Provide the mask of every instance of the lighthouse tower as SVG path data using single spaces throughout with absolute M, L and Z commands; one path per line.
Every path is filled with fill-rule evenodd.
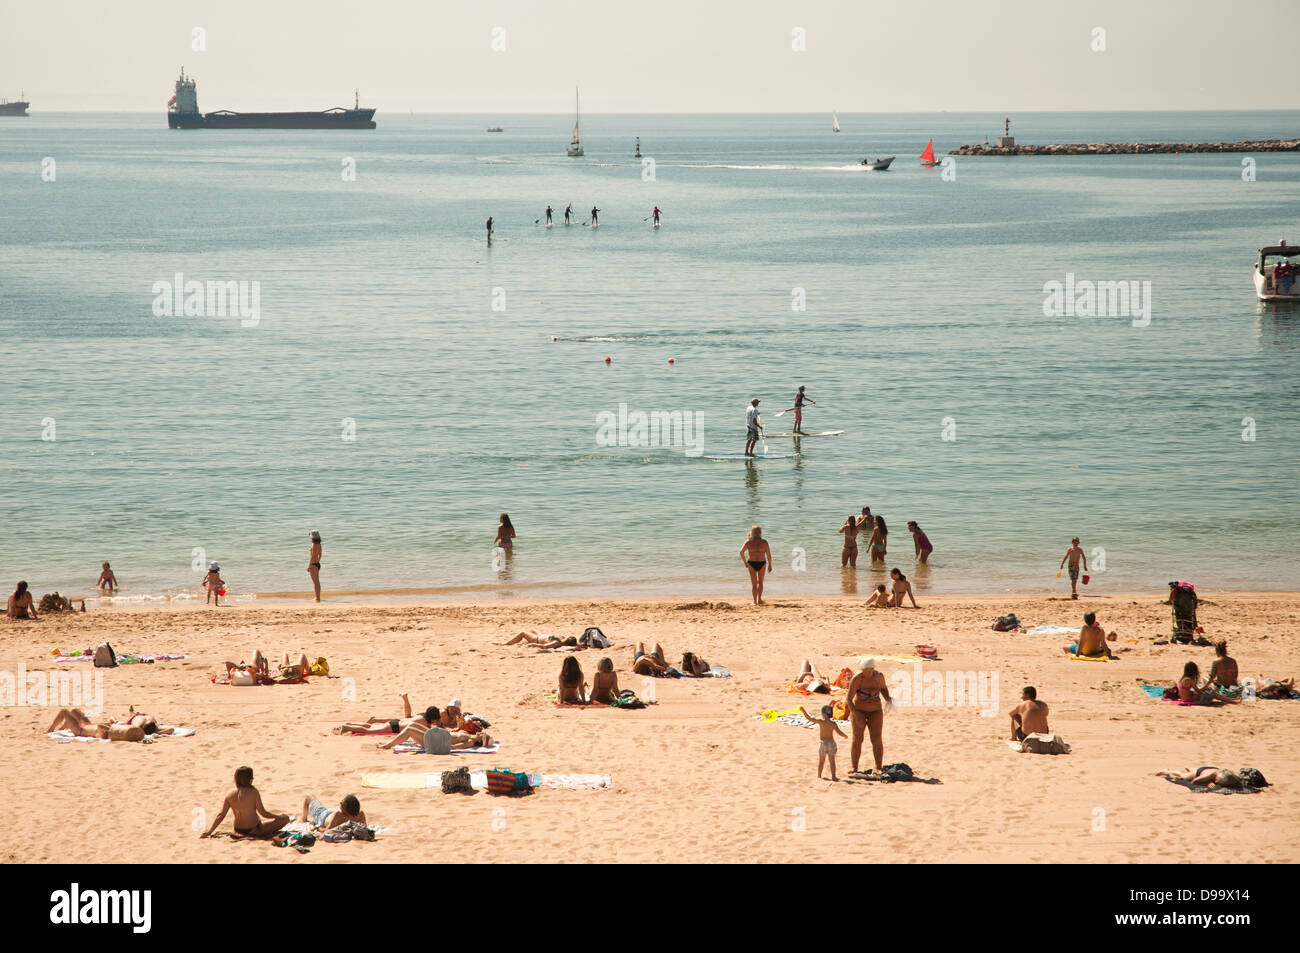
M 1004 136 L 998 138 L 997 143 L 999 148 L 1015 148 L 1015 139 L 1010 135 L 1009 128 L 1010 119 L 1005 117 L 1004 124 Z

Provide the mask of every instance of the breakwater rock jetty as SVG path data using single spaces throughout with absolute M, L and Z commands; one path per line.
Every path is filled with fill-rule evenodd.
M 964 145 L 948 154 L 959 156 L 1050 156 L 1073 155 L 1116 155 L 1170 153 L 1242 153 L 1300 151 L 1300 138 L 1283 140 L 1260 140 L 1229 142 L 1185 143 L 1136 142 L 1132 143 L 1080 143 L 1037 145 Z

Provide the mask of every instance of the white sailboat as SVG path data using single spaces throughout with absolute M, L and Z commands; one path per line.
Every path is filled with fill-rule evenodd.
M 841 131 L 837 116 L 834 112 L 833 114 L 832 125 L 832 130 L 834 133 L 838 133 Z
M 578 88 L 575 86 L 575 124 L 573 130 L 572 141 L 566 151 L 566 155 L 570 157 L 581 157 L 585 154 L 582 146 L 580 142 L 579 125 L 580 121 L 580 110 L 578 96 Z

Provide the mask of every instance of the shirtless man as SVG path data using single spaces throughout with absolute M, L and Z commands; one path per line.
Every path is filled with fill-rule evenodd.
M 1074 537 L 1070 548 L 1062 559 L 1060 568 L 1064 568 L 1068 560 L 1069 566 L 1069 576 L 1071 583 L 1072 599 L 1078 599 L 1077 586 L 1081 559 L 1084 572 L 1088 570 L 1086 555 L 1080 545 L 1079 537 Z
M 19 581 L 13 594 L 9 597 L 7 605 L 7 616 L 11 619 L 22 619 L 37 620 L 36 607 L 34 603 L 26 581 Z
M 1022 741 L 1026 735 L 1036 733 L 1049 734 L 1048 717 L 1049 710 L 1047 704 L 1036 699 L 1036 688 L 1027 685 L 1022 691 L 1022 703 L 1010 711 L 1011 727 L 1011 740 Z
M 209 829 L 201 834 L 201 838 L 209 838 L 221 824 L 228 812 L 233 812 L 234 833 L 239 837 L 269 838 L 291 820 L 289 814 L 272 814 L 264 807 L 260 793 L 253 785 L 253 768 L 241 765 L 234 773 L 235 788 L 227 794 L 220 811 Z
M 1110 659 L 1116 658 L 1108 648 L 1105 630 L 1096 624 L 1094 612 L 1087 612 L 1083 618 L 1084 624 L 1081 629 L 1079 641 L 1068 646 L 1064 650 L 1067 655 L 1078 655 L 1084 657 L 1092 658 L 1104 656 Z

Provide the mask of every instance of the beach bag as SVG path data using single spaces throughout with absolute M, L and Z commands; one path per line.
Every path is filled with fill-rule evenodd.
M 937 647 L 933 645 L 921 644 L 915 646 L 914 651 L 916 656 L 923 659 L 936 660 L 938 659 Z
M 257 678 L 251 670 L 245 669 L 236 669 L 232 674 L 230 678 L 230 684 L 233 686 L 253 686 L 257 684 Z
M 638 698 L 632 690 L 625 689 L 621 691 L 618 697 L 611 703 L 612 707 L 617 707 L 630 710 L 639 709 L 643 709 L 646 707 L 645 703 Z
M 487 772 L 488 792 L 495 795 L 525 795 L 533 793 L 526 773 L 512 771 L 505 768 L 496 768 Z
M 94 651 L 93 660 L 94 667 L 116 667 L 118 663 L 115 651 L 109 643 L 103 642 L 98 645 Z
M 1177 700 L 1179 697 L 1178 687 L 1174 686 L 1166 687 L 1162 693 L 1162 698 Z
M 1068 753 L 1068 748 L 1060 736 L 1054 733 L 1046 737 L 1032 734 L 1027 736 L 1021 741 L 1022 753 L 1032 753 L 1058 755 Z
M 1014 629 L 1019 628 L 1021 624 L 1016 615 L 1013 613 L 996 618 L 991 627 L 993 631 L 1010 631 Z
M 1263 774 L 1257 769 L 1244 766 L 1238 774 L 1243 785 L 1255 788 L 1263 788 L 1269 786 L 1269 782 L 1266 781 Z
M 473 793 L 470 770 L 467 766 L 461 766 L 452 770 L 441 772 L 441 786 L 443 794 L 458 793 Z
M 588 627 L 579 639 L 579 644 L 592 648 L 607 648 L 613 644 L 602 632 L 598 627 Z
M 319 657 L 309 665 L 309 674 L 316 676 L 328 676 L 329 672 L 329 668 L 327 660 L 323 657 Z

